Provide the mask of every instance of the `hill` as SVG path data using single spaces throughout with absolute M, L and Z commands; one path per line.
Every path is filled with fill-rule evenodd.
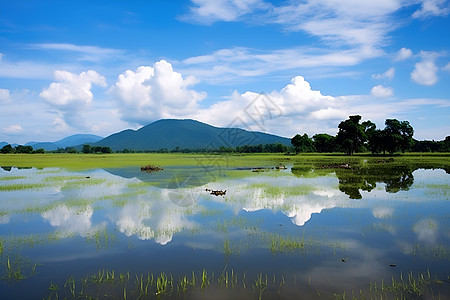
M 171 150 L 177 147 L 181 149 L 187 148 L 194 149 L 210 148 L 215 149 L 222 146 L 227 147 L 234 147 L 246 145 L 252 145 L 280 143 L 284 145 L 290 145 L 290 139 L 266 133 L 245 130 L 237 128 L 221 128 L 212 126 L 198 121 L 187 119 L 164 119 L 152 123 L 143 127 L 136 131 L 129 129 L 111 135 L 93 144 L 95 146 L 105 146 L 110 147 L 114 151 L 126 149 L 135 150 L 157 150 L 165 148 Z
M 58 148 L 62 148 L 71 147 L 83 144 L 94 143 L 104 138 L 103 137 L 91 134 L 76 134 L 54 142 L 30 142 L 25 145 L 31 146 L 35 149 L 43 148 L 44 150 L 49 151 L 57 150 Z

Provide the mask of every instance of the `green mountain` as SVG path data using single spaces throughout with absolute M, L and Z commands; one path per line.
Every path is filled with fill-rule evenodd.
M 126 149 L 135 150 L 157 150 L 165 148 L 171 150 L 177 147 L 181 149 L 187 148 L 194 149 L 201 149 L 206 148 L 215 149 L 222 146 L 227 147 L 234 147 L 246 145 L 252 145 L 280 143 L 286 145 L 290 145 L 290 139 L 260 132 L 248 131 L 237 128 L 219 128 L 193 120 L 187 119 L 164 119 L 152 123 L 143 127 L 138 130 L 125 130 L 111 135 L 93 144 L 93 146 L 109 146 L 113 151 Z

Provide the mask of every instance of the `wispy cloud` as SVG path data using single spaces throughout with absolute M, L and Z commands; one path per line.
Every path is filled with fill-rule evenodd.
M 121 49 L 101 48 L 103 47 L 84 45 L 79 45 L 63 43 L 42 43 L 40 44 L 32 44 L 28 47 L 34 49 L 49 50 L 53 50 L 75 52 L 81 54 L 78 60 L 92 61 L 96 61 L 121 55 L 125 52 Z
M 344 0 L 340 1 L 322 0 L 294 0 L 274 4 L 259 0 L 222 0 L 218 1 L 204 0 L 192 0 L 190 11 L 184 20 L 195 20 L 199 23 L 210 24 L 217 21 L 243 21 L 252 23 L 252 26 L 268 26 L 279 25 L 281 30 L 289 32 L 300 32 L 318 40 L 321 47 L 312 48 L 299 39 L 297 47 L 266 50 L 239 47 L 220 49 L 211 53 L 185 59 L 180 67 L 197 77 L 216 83 L 219 76 L 222 81 L 241 77 L 259 76 L 283 70 L 305 68 L 354 66 L 365 60 L 385 55 L 383 47 L 390 44 L 390 33 L 406 24 L 408 16 L 400 17 L 395 13 L 407 7 L 415 7 L 419 10 L 428 11 L 432 10 L 429 2 L 436 2 L 438 7 L 443 6 L 443 1 L 419 0 L 407 2 L 399 0 L 364 1 Z M 404 60 L 412 55 L 412 50 L 403 47 L 394 60 Z M 394 75 L 392 71 L 378 76 L 390 79 Z
M 23 130 L 22 126 L 17 124 L 15 124 L 3 128 L 2 131 L 7 134 L 17 134 L 22 132 Z
M 256 10 L 271 7 L 262 0 L 192 0 L 192 5 L 188 14 L 182 15 L 179 19 L 190 22 L 209 24 L 219 21 L 224 21 L 229 22 L 238 20 L 242 16 L 253 12 Z
M 419 9 L 413 14 L 413 18 L 424 18 L 432 16 L 445 16 L 449 13 L 449 9 L 447 0 L 423 0 L 420 9 Z
M 188 58 L 181 62 L 180 67 L 185 73 L 191 74 L 200 79 L 215 83 L 219 83 L 225 81 L 231 81 L 239 78 L 265 75 L 287 70 L 292 70 L 301 68 L 332 67 L 352 66 L 361 62 L 366 59 L 373 58 L 382 55 L 383 51 L 372 48 L 358 48 L 343 50 L 331 50 L 307 47 L 299 47 L 266 51 L 248 48 L 236 47 L 229 49 L 221 49 L 210 54 Z

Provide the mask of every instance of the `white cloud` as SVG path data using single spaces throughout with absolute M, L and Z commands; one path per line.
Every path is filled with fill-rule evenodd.
M 99 86 L 106 87 L 105 78 L 92 70 L 78 74 L 79 75 L 66 71 L 56 70 L 54 75 L 56 82 L 51 83 L 48 88 L 42 90 L 39 96 L 47 101 L 51 105 L 55 107 L 63 113 L 65 122 L 71 126 L 76 127 L 83 127 L 83 122 L 80 118 L 79 114 L 86 109 L 87 105 L 91 103 L 93 96 L 91 89 L 94 84 Z
M 394 78 L 395 74 L 395 69 L 396 68 L 392 67 L 385 72 L 381 74 L 378 74 L 372 75 L 372 78 L 377 79 L 390 79 L 390 80 Z
M 413 230 L 416 234 L 419 241 L 424 243 L 429 246 L 430 245 L 434 245 L 436 242 L 437 237 L 439 233 L 438 229 L 438 225 L 434 219 L 423 219 L 415 224 L 413 228 Z
M 423 61 L 415 64 L 415 68 L 411 73 L 411 79 L 417 83 L 422 85 L 426 85 L 430 86 L 435 84 L 438 80 L 437 73 L 438 69 L 433 60 L 425 60 Z
M 449 100 L 417 99 L 410 99 L 398 101 L 392 99 L 394 92 L 392 88 L 380 86 L 372 88 L 373 95 L 334 96 L 324 95 L 318 90 L 313 89 L 307 81 L 301 76 L 296 76 L 291 83 L 280 89 L 266 94 L 261 94 L 249 91 L 242 93 L 235 91 L 229 99 L 217 102 L 209 107 L 200 110 L 194 114 L 185 116 L 217 126 L 223 126 L 238 127 L 250 130 L 255 130 L 278 134 L 282 136 L 291 137 L 297 133 L 306 133 L 310 135 L 322 133 L 336 134 L 339 122 L 354 114 L 362 115 L 365 120 L 369 119 L 378 124 L 384 124 L 385 119 L 394 116 L 398 118 L 403 118 L 405 112 L 419 109 L 426 106 L 441 107 L 446 107 L 450 105 Z
M 397 61 L 405 60 L 406 59 L 410 58 L 413 54 L 411 49 L 406 48 L 402 47 L 398 52 L 397 55 L 394 60 Z
M 376 85 L 378 86 L 374 86 L 371 90 L 371 94 L 375 97 L 380 98 L 384 98 L 393 96 L 394 93 L 392 88 L 388 87 L 385 87 L 381 85 Z
M 91 220 L 94 210 L 89 206 L 85 207 L 84 209 L 79 207 L 68 207 L 64 205 L 60 205 L 42 213 L 41 216 L 50 223 L 50 226 L 57 227 L 59 231 L 66 235 L 78 234 L 83 237 L 94 231 Z
M 0 103 L 2 102 L 4 103 L 9 102 L 11 101 L 10 92 L 8 89 L 0 89 Z
M 250 77 L 273 73 L 280 71 L 290 70 L 302 68 L 308 68 L 350 66 L 356 65 L 365 59 L 372 58 L 382 55 L 383 52 L 374 48 L 357 48 L 346 50 L 327 50 L 316 48 L 301 47 L 264 51 L 248 48 L 237 47 L 229 49 L 223 49 L 213 52 L 212 54 L 199 56 L 189 58 L 182 61 L 183 72 L 195 75 L 197 77 L 215 84 L 238 79 L 242 81 L 242 77 Z
M 191 8 L 191 14 L 187 19 L 206 23 L 210 23 L 217 20 L 232 21 L 238 20 L 240 16 L 246 14 L 246 20 L 254 25 L 280 24 L 287 31 L 303 31 L 324 41 L 335 45 L 368 48 L 377 48 L 386 43 L 386 34 L 397 28 L 399 23 L 394 21 L 392 14 L 408 4 L 403 3 L 399 0 L 361 1 L 349 0 L 338 1 L 324 0 L 310 0 L 304 1 L 296 0 L 283 2 L 278 5 L 266 3 L 259 0 L 193 0 L 195 6 Z
M 58 118 L 55 118 L 53 122 L 53 126 L 56 131 L 64 132 L 64 131 L 68 130 L 69 127 L 67 123 L 61 118 L 57 117 Z
M 119 55 L 123 53 L 123 51 L 118 49 L 105 48 L 94 46 L 83 46 L 71 44 L 61 43 L 44 43 L 40 44 L 33 44 L 29 47 L 35 49 L 52 50 L 69 51 L 76 52 L 82 54 L 80 60 L 92 61 L 96 61 L 100 59 Z
M 190 15 L 183 16 L 182 19 L 200 23 L 207 23 L 209 24 L 218 21 L 236 21 L 241 16 L 251 12 L 259 7 L 265 6 L 262 0 L 192 0 L 194 6 L 190 6 Z
M 396 28 L 397 24 L 391 20 L 390 15 L 401 8 L 401 2 L 397 0 L 369 1 L 364 1 L 346 0 L 342 1 L 320 0 L 309 0 L 307 1 L 297 1 L 285 2 L 288 4 L 270 8 L 268 23 L 277 23 L 283 26 L 288 30 L 293 31 L 304 31 L 325 41 L 345 45 L 369 47 L 377 47 L 384 43 L 386 34 Z
M 2 131 L 7 134 L 17 134 L 22 132 L 23 130 L 22 126 L 20 125 L 15 124 L 13 125 L 9 125 L 11 126 L 4 127 Z
M 447 0 L 423 0 L 420 9 L 413 13 L 412 17 L 415 18 L 424 18 L 432 16 L 444 16 L 448 14 L 449 10 Z
M 110 91 L 119 101 L 120 110 L 123 120 L 144 125 L 150 122 L 161 118 L 182 117 L 187 114 L 193 114 L 198 108 L 198 102 L 206 98 L 206 93 L 189 89 L 189 87 L 197 82 L 194 77 L 183 78 L 181 74 L 174 71 L 171 64 L 163 60 L 154 64 L 154 67 L 144 66 L 139 67 L 135 72 L 130 70 L 120 74 L 117 81 Z
M 68 106 L 74 103 L 80 103 L 87 104 L 92 100 L 93 96 L 91 89 L 93 84 L 99 85 L 105 87 L 106 85 L 105 78 L 92 70 L 78 74 L 79 75 L 66 71 L 57 70 L 53 73 L 55 78 L 58 82 L 51 83 L 49 87 L 41 92 L 39 96 L 43 98 L 53 105 L 60 107 Z
M 392 216 L 394 212 L 394 209 L 391 207 L 374 207 L 372 211 L 373 216 L 380 219 L 387 218 Z

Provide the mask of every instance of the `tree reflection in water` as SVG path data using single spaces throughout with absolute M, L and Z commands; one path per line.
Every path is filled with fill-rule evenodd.
M 334 172 L 339 181 L 338 187 L 340 191 L 348 195 L 350 199 L 362 199 L 361 191 L 365 191 L 369 192 L 376 188 L 376 183 L 385 183 L 385 192 L 396 193 L 400 191 L 407 191 L 414 182 L 414 177 L 412 173 L 417 169 L 408 165 L 374 164 L 369 164 L 350 167 L 346 164 L 344 165 L 338 165 L 328 166 L 318 165 L 310 167 L 304 166 L 296 166 L 291 169 L 292 173 L 298 177 L 324 176 Z

